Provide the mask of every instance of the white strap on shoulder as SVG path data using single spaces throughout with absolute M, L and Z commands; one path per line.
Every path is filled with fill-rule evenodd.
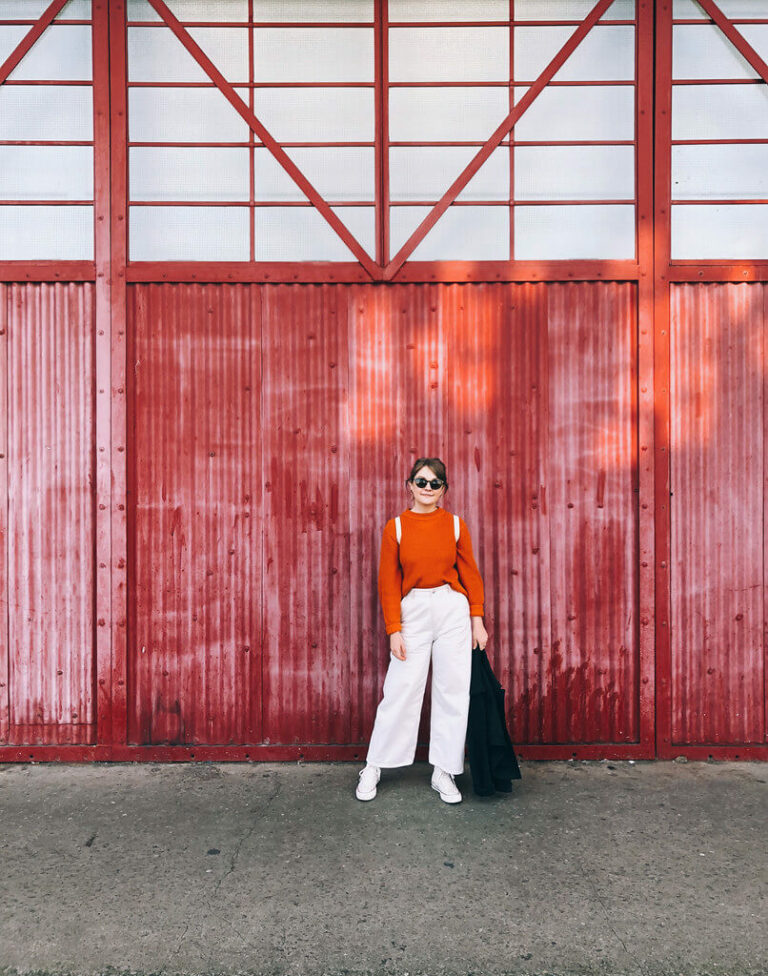
M 454 534 L 455 541 L 458 542 L 460 534 L 460 524 L 458 515 L 454 514 L 453 516 Z
M 398 546 L 401 542 L 402 536 L 402 525 L 400 515 L 395 518 L 395 525 L 396 535 Z

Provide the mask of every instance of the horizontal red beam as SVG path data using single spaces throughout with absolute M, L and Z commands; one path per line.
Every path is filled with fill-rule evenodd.
M 147 746 L 116 745 L 112 746 L 0 746 L 0 763 L 72 762 L 262 762 L 363 762 L 368 745 L 331 745 L 180 746 L 163 745 Z M 649 760 L 654 758 L 653 752 L 646 746 L 634 743 L 626 744 L 529 745 L 515 743 L 517 757 L 525 761 L 610 760 Z M 673 759 L 680 756 L 693 761 L 768 761 L 768 745 L 734 745 L 668 746 L 658 750 L 658 759 Z M 422 744 L 416 751 L 416 761 L 426 762 L 428 749 Z
M 91 261 L 4 261 L 0 260 L 0 281 L 80 281 L 95 280 L 95 263 Z

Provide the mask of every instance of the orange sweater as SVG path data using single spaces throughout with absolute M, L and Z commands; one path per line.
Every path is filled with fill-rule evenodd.
M 458 543 L 454 540 L 453 516 L 444 509 L 439 508 L 432 513 L 420 514 L 407 510 L 401 514 L 402 540 L 398 547 L 394 518 L 387 522 L 383 533 L 378 578 L 379 594 L 383 610 L 387 635 L 401 630 L 400 601 L 412 588 L 431 588 L 446 584 L 467 596 L 471 616 L 483 616 L 484 588 L 473 554 L 471 540 L 466 524 L 460 519 L 460 533 Z

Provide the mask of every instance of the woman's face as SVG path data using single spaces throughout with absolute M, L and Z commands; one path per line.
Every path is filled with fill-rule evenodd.
M 443 495 L 445 491 L 445 486 L 443 485 L 437 489 L 432 488 L 430 482 L 434 480 L 439 480 L 431 468 L 427 466 L 423 466 L 414 476 L 413 480 L 408 483 L 413 495 L 416 505 L 425 508 L 430 508 L 435 506 Z M 428 482 L 423 488 L 419 487 L 415 482 L 420 479 L 424 479 Z

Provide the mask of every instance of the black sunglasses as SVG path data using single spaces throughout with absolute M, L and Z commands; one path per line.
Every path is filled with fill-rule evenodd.
M 429 485 L 433 490 L 437 490 L 443 486 L 443 482 L 441 480 L 437 479 L 428 480 L 422 477 L 414 478 L 414 483 L 418 488 L 423 489 Z

